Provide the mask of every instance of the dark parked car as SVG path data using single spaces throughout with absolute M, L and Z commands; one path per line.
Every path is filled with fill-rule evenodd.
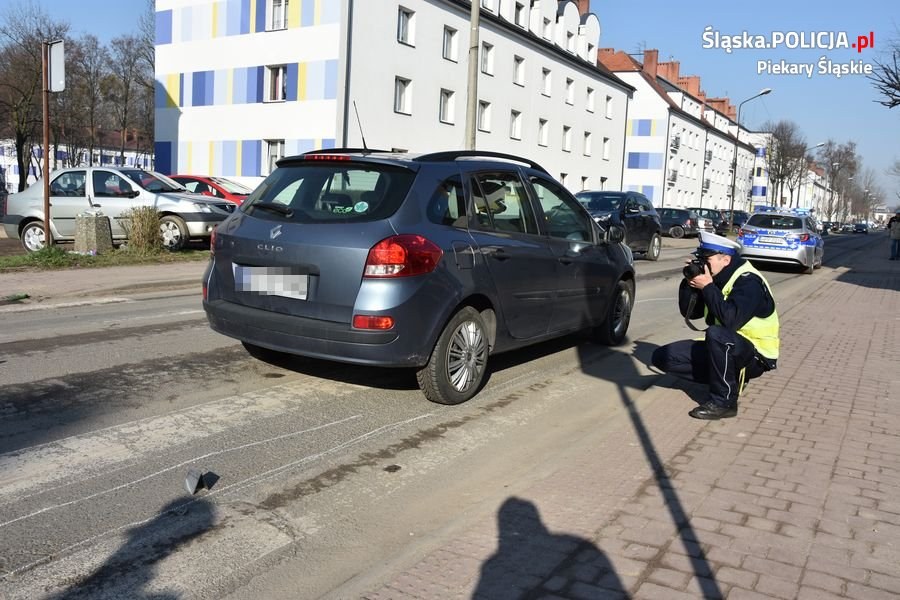
M 655 261 L 659 258 L 661 247 L 661 228 L 659 216 L 650 201 L 642 194 L 635 192 L 605 191 L 584 191 L 576 193 L 576 197 L 594 218 L 602 224 L 607 222 L 623 226 L 625 230 L 625 243 L 635 252 L 643 254 L 648 260 Z
M 631 251 L 623 245 L 624 231 L 620 226 L 600 227 L 575 198 L 538 165 L 520 157 L 476 151 L 442 152 L 422 155 L 348 150 L 317 150 L 283 160 L 237 210 L 216 229 L 203 285 L 203 304 L 212 329 L 242 341 L 252 355 L 264 358 L 287 353 L 362 365 L 416 368 L 419 386 L 430 401 L 454 405 L 475 396 L 484 381 L 489 355 L 590 328 L 598 341 L 613 345 L 625 340 L 634 301 L 635 275 Z
M 730 223 L 731 221 L 731 213 L 734 212 L 734 221 L 732 231 L 736 233 L 745 222 L 749 219 L 750 215 L 747 211 L 737 210 L 732 211 L 728 210 L 720 210 L 723 221 Z
M 852 227 L 854 227 L 853 232 L 856 233 L 868 234 L 868 223 L 857 223 Z
M 694 212 L 687 209 L 675 208 L 662 208 L 657 211 L 660 217 L 661 228 L 663 232 L 673 238 L 692 237 L 698 236 L 700 232 L 698 215 Z
M 728 221 L 723 220 L 722 216 L 719 210 L 710 208 L 691 207 L 687 207 L 687 209 L 693 211 L 701 217 L 708 219 L 711 223 L 713 228 L 711 232 L 721 235 L 726 235 L 729 225 Z

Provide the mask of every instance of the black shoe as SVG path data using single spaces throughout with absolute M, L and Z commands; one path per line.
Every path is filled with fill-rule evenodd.
M 718 420 L 718 419 L 735 417 L 737 413 L 737 407 L 724 407 L 710 402 L 708 402 L 693 409 L 689 412 L 689 416 L 697 419 L 708 420 Z

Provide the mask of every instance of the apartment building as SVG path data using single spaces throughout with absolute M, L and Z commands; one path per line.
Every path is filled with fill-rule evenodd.
M 364 146 L 418 152 L 465 148 L 470 3 L 463 0 L 157 0 L 156 96 L 156 167 L 163 172 L 193 172 L 249 179 L 266 176 L 280 157 L 318 148 Z M 541 164 L 571 190 L 621 188 L 625 123 L 632 88 L 595 61 L 601 22 L 588 11 L 588 0 L 481 0 L 478 64 L 476 148 L 523 155 Z
M 625 163 L 623 177 L 623 189 L 640 191 L 653 200 L 655 206 L 731 208 L 732 184 L 735 190 L 734 209 L 747 210 L 752 206 L 750 198 L 756 150 L 750 141 L 752 133 L 742 128 L 739 134 L 733 107 L 727 98 L 707 98 L 700 88 L 700 78 L 695 76 L 681 76 L 679 63 L 675 61 L 659 63 L 657 50 L 645 50 L 642 63 L 626 53 L 606 48 L 599 50 L 599 62 L 635 88 L 626 126 Z M 738 172 L 733 176 L 735 164 Z

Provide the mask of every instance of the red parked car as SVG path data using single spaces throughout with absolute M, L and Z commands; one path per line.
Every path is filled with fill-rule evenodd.
M 240 205 L 253 190 L 237 182 L 221 177 L 190 175 L 173 175 L 169 177 L 182 185 L 191 192 L 227 200 Z

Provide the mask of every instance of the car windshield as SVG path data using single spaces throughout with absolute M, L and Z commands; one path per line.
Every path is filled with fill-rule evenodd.
M 793 216 L 772 214 L 755 214 L 750 217 L 746 224 L 763 229 L 779 229 L 783 230 L 802 229 L 802 219 Z
M 182 185 L 159 173 L 132 169 L 134 170 L 121 170 L 121 173 L 147 191 L 155 193 L 166 192 L 178 192 L 186 190 Z
M 239 183 L 223 178 L 214 177 L 209 179 L 232 194 L 245 195 L 249 195 L 252 191 L 251 189 Z
M 605 194 L 594 193 L 590 194 L 576 194 L 576 197 L 583 206 L 589 211 L 616 211 L 621 206 L 624 196 L 616 194 Z

